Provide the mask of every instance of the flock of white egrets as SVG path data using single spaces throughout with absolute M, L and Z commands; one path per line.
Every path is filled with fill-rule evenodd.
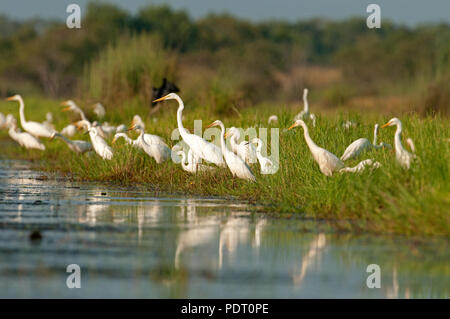
M 207 165 L 206 163 L 229 169 L 234 177 L 251 181 L 256 180 L 248 164 L 259 162 L 261 174 L 273 174 L 277 171 L 277 167 L 269 158 L 262 155 L 263 142 L 258 138 L 239 143 L 240 135 L 239 129 L 232 127 L 226 133 L 224 124 L 219 120 L 213 122 L 208 127 L 218 126 L 221 130 L 220 139 L 221 148 L 197 135 L 191 133 L 183 127 L 182 118 L 184 104 L 181 98 L 175 93 L 171 93 L 153 102 L 159 102 L 172 99 L 178 101 L 177 121 L 178 129 L 182 139 L 189 147 L 187 156 L 178 143 L 171 150 L 160 136 L 145 133 L 145 125 L 139 115 L 134 116 L 128 129 L 126 125 L 112 126 L 106 122 L 101 124 L 95 121 L 91 123 L 86 117 L 83 111 L 71 100 L 62 103 L 66 108 L 62 111 L 74 111 L 80 115 L 81 120 L 67 126 L 58 132 L 53 128 L 51 113 L 47 113 L 46 121 L 42 123 L 30 121 L 26 121 L 24 111 L 24 101 L 19 94 L 6 99 L 19 102 L 20 123 L 25 133 L 18 129 L 16 119 L 10 113 L 5 117 L 0 112 L 0 127 L 8 128 L 10 137 L 22 146 L 29 149 L 45 150 L 45 145 L 40 142 L 39 138 L 61 138 L 74 153 L 82 154 L 93 151 L 106 161 L 112 159 L 114 152 L 104 139 L 114 134 L 113 145 L 121 136 L 130 145 L 141 149 L 155 160 L 158 164 L 169 160 L 173 153 L 181 157 L 181 165 L 184 170 L 191 173 L 203 172 L 215 169 L 215 166 Z M 389 144 L 381 143 L 377 144 L 378 124 L 375 124 L 373 143 L 365 138 L 360 138 L 349 145 L 340 158 L 323 148 L 317 146 L 311 138 L 305 120 L 311 121 L 314 128 L 316 124 L 316 116 L 310 112 L 307 98 L 308 90 L 304 89 L 303 99 L 304 103 L 304 110 L 295 117 L 295 122 L 289 129 L 299 126 L 303 127 L 305 140 L 322 173 L 329 177 L 336 172 L 361 172 L 367 167 L 378 168 L 381 164 L 370 159 L 364 160 L 354 167 L 346 167 L 344 161 L 355 158 L 368 149 L 392 148 Z M 402 124 L 398 118 L 394 118 L 381 127 L 397 125 L 397 129 L 395 134 L 394 143 L 396 158 L 401 166 L 408 169 L 416 156 L 405 149 L 401 144 Z M 80 140 L 72 140 L 66 137 L 74 135 L 77 130 L 85 129 L 89 134 L 91 142 Z M 95 105 L 94 111 L 100 119 L 105 113 L 104 107 L 99 103 Z M 139 134 L 138 138 L 134 140 L 127 135 L 128 130 L 136 130 Z M 273 115 L 269 117 L 269 123 L 278 121 L 277 116 Z M 411 139 L 406 140 L 415 154 L 414 144 Z M 230 138 L 231 151 L 226 145 L 225 138 Z M 348 122 L 345 128 L 350 128 L 354 123 Z M 201 165 L 201 160 L 207 162 Z

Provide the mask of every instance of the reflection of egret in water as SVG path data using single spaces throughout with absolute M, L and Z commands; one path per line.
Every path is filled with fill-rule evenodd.
M 192 248 L 197 246 L 206 245 L 210 245 L 212 241 L 217 235 L 217 227 L 209 225 L 210 226 L 205 226 L 191 229 L 181 232 L 178 237 L 175 255 L 175 268 L 179 268 L 180 264 L 180 256 L 183 251 L 187 248 Z
M 261 244 L 261 235 L 262 231 L 265 227 L 267 224 L 267 219 L 262 219 L 258 220 L 255 226 L 255 232 L 253 244 L 253 247 L 255 247 L 259 248 Z
M 243 220 L 242 218 L 230 217 L 221 228 L 220 232 L 219 241 L 219 269 L 221 269 L 223 265 L 223 254 L 224 246 L 227 250 L 228 255 L 232 261 L 233 260 L 234 254 L 238 245 L 249 241 L 249 224 L 248 220 Z
M 386 290 L 386 298 L 393 299 L 398 299 L 399 297 L 399 285 L 397 275 L 397 265 L 393 265 L 392 283 L 392 287 L 388 287 Z M 410 299 L 410 292 L 409 287 L 405 287 L 405 292 L 403 297 L 407 299 Z
M 307 271 L 313 263 L 317 261 L 324 249 L 326 245 L 326 239 L 325 234 L 321 233 L 315 237 L 312 241 L 309 247 L 307 254 L 302 258 L 302 262 L 299 274 L 294 271 L 293 282 L 295 286 L 300 286 L 302 282 L 305 277 Z
M 103 195 L 101 190 L 95 190 L 93 196 L 89 197 L 89 201 L 87 205 L 78 206 L 78 222 L 88 224 L 94 226 L 97 222 L 97 220 L 101 212 L 105 211 L 109 208 L 109 203 L 105 203 L 105 199 Z

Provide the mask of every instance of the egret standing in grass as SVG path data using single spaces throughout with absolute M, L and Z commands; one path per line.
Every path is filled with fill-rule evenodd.
M 192 150 L 194 154 L 195 162 L 198 163 L 200 158 L 212 163 L 216 164 L 217 166 L 224 167 L 226 166 L 221 150 L 217 146 L 213 144 L 208 142 L 201 137 L 194 134 L 190 134 L 184 127 L 182 123 L 182 113 L 184 108 L 184 104 L 182 100 L 176 93 L 171 93 L 153 102 L 157 102 L 166 100 L 173 99 L 177 101 L 179 105 L 177 112 L 177 118 L 178 128 L 181 136 L 184 141 Z
M 315 127 L 316 119 L 315 115 L 309 112 L 309 105 L 307 97 L 308 93 L 308 89 L 306 87 L 303 92 L 303 96 L 304 108 L 300 113 L 298 113 L 294 119 L 295 120 L 303 120 L 307 119 L 312 121 L 313 126 Z
M 71 150 L 77 153 L 82 154 L 93 150 L 92 144 L 86 141 L 78 140 L 71 140 L 67 138 L 61 134 L 57 132 L 54 132 L 51 137 L 52 139 L 56 137 L 57 137 L 64 141 Z
M 381 143 L 378 145 L 375 143 L 377 142 L 378 124 L 375 124 L 374 131 L 373 143 L 371 143 L 368 139 L 364 138 L 361 138 L 356 140 L 347 147 L 340 159 L 343 161 L 349 160 L 350 159 L 355 158 L 363 152 L 368 150 L 372 148 L 379 149 L 385 147 L 390 148 L 391 146 L 389 144 Z
M 87 128 L 88 131 L 91 139 L 92 145 L 96 153 L 101 157 L 106 160 L 110 160 L 113 156 L 113 152 L 111 148 L 106 142 L 98 133 L 98 128 L 91 125 L 89 121 L 85 120 L 82 120 L 75 123 L 75 125 L 79 128 L 83 127 Z
M 45 137 L 50 138 L 54 130 L 47 128 L 44 124 L 36 122 L 30 121 L 26 121 L 24 111 L 24 102 L 21 96 L 19 95 L 15 95 L 13 96 L 8 98 L 5 100 L 11 101 L 15 101 L 19 102 L 20 108 L 19 110 L 20 114 L 20 120 L 22 128 L 29 133 L 36 137 Z
M 233 176 L 243 179 L 251 181 L 256 181 L 255 177 L 248 166 L 245 161 L 231 151 L 227 149 L 225 139 L 224 137 L 225 133 L 225 129 L 224 125 L 220 120 L 216 120 L 216 121 L 212 123 L 207 127 L 219 126 L 221 129 L 221 147 L 222 153 L 225 159 L 226 164 L 230 170 Z
M 319 166 L 322 173 L 327 176 L 332 176 L 333 172 L 337 171 L 344 167 L 344 163 L 338 158 L 333 154 L 327 150 L 316 145 L 311 138 L 309 134 L 308 128 L 303 120 L 297 120 L 294 124 L 289 127 L 289 130 L 293 129 L 294 127 L 301 126 L 303 127 L 305 140 L 311 152 L 314 159 Z
M 16 119 L 12 116 L 6 119 L 6 123 L 5 125 L 9 128 L 8 133 L 10 137 L 20 145 L 28 149 L 32 149 L 45 150 L 45 145 L 40 142 L 37 138 L 30 134 L 26 132 L 23 132 L 17 131 L 17 123 Z
M 187 159 L 187 164 L 186 161 L 186 155 L 184 151 L 180 150 L 175 153 L 180 156 L 181 156 L 181 165 L 183 169 L 184 170 L 191 173 L 195 174 L 198 173 L 196 172 L 213 170 L 214 168 L 213 166 L 209 166 L 201 164 L 195 162 L 193 153 L 191 149 L 189 149 Z
M 143 149 L 149 156 L 153 157 L 158 164 L 162 163 L 168 160 L 171 156 L 171 151 L 169 147 L 165 143 L 158 140 L 155 142 L 147 142 L 144 138 L 144 132 L 143 128 L 139 125 L 132 125 L 129 130 L 134 130 L 138 131 L 140 135 L 137 139 L 137 145 Z
M 394 140 L 394 144 L 395 148 L 396 158 L 399 163 L 403 168 L 408 169 L 410 168 L 411 163 L 416 157 L 415 155 L 408 152 L 403 146 L 401 142 L 402 128 L 402 122 L 397 118 L 393 118 L 381 127 L 382 128 L 389 126 L 393 126 L 396 125 L 397 127 L 395 134 Z M 411 139 L 408 139 L 408 143 L 411 147 L 414 152 L 415 150 L 414 144 Z
M 236 154 L 248 164 L 255 163 L 257 160 L 256 155 L 256 151 L 253 145 L 247 141 L 242 141 L 240 144 L 238 141 L 240 138 L 240 131 L 236 127 L 232 127 L 225 133 L 225 138 L 230 137 L 230 143 L 232 151 Z
M 260 164 L 260 170 L 261 174 L 275 174 L 278 169 L 269 158 L 263 156 L 261 152 L 262 150 L 263 142 L 258 138 L 253 138 L 251 142 L 256 145 L 256 155 L 258 160 Z

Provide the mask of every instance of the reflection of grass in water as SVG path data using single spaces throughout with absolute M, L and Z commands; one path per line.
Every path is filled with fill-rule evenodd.
M 280 169 L 276 175 L 265 176 L 259 175 L 257 165 L 252 168 L 258 181 L 254 184 L 232 178 L 227 170 L 221 169 L 195 176 L 187 174 L 176 163 L 170 162 L 158 165 L 141 151 L 133 151 L 121 141 L 113 146 L 115 153 L 113 160 L 104 162 L 97 156 L 76 156 L 60 141 L 44 141 L 48 150 L 44 152 L 22 150 L 13 143 L 5 143 L 2 154 L 7 157 L 40 160 L 40 167 L 49 171 L 60 171 L 84 180 L 112 181 L 127 185 L 141 184 L 156 190 L 207 195 L 229 195 L 255 202 L 270 204 L 271 211 L 295 214 L 301 212 L 302 216 L 332 220 L 338 230 L 370 231 L 380 233 L 393 233 L 409 235 L 449 235 L 449 190 L 448 175 L 450 159 L 449 145 L 445 138 L 450 137 L 450 127 L 447 119 L 439 117 L 420 118 L 409 115 L 400 116 L 404 127 L 403 140 L 411 136 L 416 144 L 419 159 L 408 172 L 397 166 L 393 150 L 371 151 L 345 164 L 352 166 L 362 159 L 371 158 L 381 162 L 383 166 L 377 170 L 360 174 L 338 174 L 330 178 L 320 172 L 304 141 L 302 129 L 298 128 L 291 131 L 283 131 L 291 124 L 294 114 L 268 105 L 242 110 L 242 117 L 223 118 L 225 125 L 246 127 L 260 125 L 265 128 L 268 116 L 272 113 L 278 113 L 280 132 Z M 374 123 L 384 124 L 389 118 L 376 115 L 342 114 L 319 116 L 316 128 L 310 127 L 310 134 L 317 144 L 338 155 L 354 140 L 361 137 L 372 138 Z M 56 129 L 60 129 L 69 123 L 68 115 L 59 113 L 60 107 L 57 102 L 37 99 L 25 99 L 28 120 L 44 120 L 46 111 L 54 112 Z M 177 142 L 168 139 L 176 125 L 176 103 L 167 103 L 158 114 L 157 123 L 150 119 L 146 120 L 147 131 L 162 136 L 170 146 Z M 113 112 L 107 107 L 106 119 L 115 124 L 129 123 L 134 113 L 144 114 L 148 109 L 134 102 Z M 194 119 L 202 119 L 205 126 L 217 118 L 209 112 L 187 105 L 184 114 L 185 127 L 192 128 Z M 392 144 L 395 128 L 390 127 L 379 131 L 379 140 Z M 0 110 L 18 115 L 18 105 L 2 103 Z M 346 130 L 342 128 L 342 122 L 348 119 L 359 121 L 357 128 Z M 88 139 L 87 135 L 78 134 L 74 139 Z M 2 140 L 9 140 L 5 132 L 1 132 Z

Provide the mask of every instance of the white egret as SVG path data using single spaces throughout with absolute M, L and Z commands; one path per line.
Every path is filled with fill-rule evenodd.
M 76 127 L 86 127 L 88 130 L 91 139 L 92 145 L 95 151 L 98 155 L 104 159 L 108 160 L 112 159 L 113 155 L 113 151 L 109 145 L 106 142 L 98 133 L 98 128 L 91 125 L 89 121 L 85 120 L 82 120 L 75 123 Z
M 36 137 L 45 137 L 50 138 L 54 130 L 51 130 L 41 123 L 30 121 L 26 121 L 24 111 L 24 102 L 21 96 L 19 95 L 15 95 L 6 99 L 9 101 L 15 101 L 19 102 L 20 107 L 19 111 L 20 115 L 20 120 L 22 128 L 29 133 L 35 136 Z
M 240 139 L 240 131 L 236 127 L 232 127 L 225 133 L 225 138 L 230 137 L 230 143 L 232 151 L 236 154 L 248 164 L 255 163 L 257 162 L 256 154 L 256 150 L 252 144 L 245 140 L 239 144 L 238 140 Z
M 279 122 L 278 121 L 278 117 L 275 115 L 271 115 L 268 119 L 268 124 L 275 123 Z
M 93 105 L 94 111 L 98 118 L 102 118 L 104 117 L 106 112 L 104 107 L 101 103 L 97 103 Z
M 171 156 L 171 151 L 169 147 L 163 142 L 162 144 L 159 140 L 157 143 L 148 143 L 144 138 L 145 131 L 138 125 L 132 125 L 129 130 L 137 130 L 140 134 L 137 139 L 137 143 L 149 156 L 153 157 L 158 164 L 167 161 Z
M 163 146 L 167 146 L 167 145 L 161 137 L 157 135 L 146 133 L 144 132 L 143 138 L 146 143 L 149 144 L 162 144 Z M 131 127 L 135 126 L 140 128 L 141 130 L 145 131 L 145 125 L 142 125 L 143 123 L 142 119 L 137 115 L 135 115 L 131 123 Z
M 22 146 L 28 149 L 34 149 L 45 150 L 45 145 L 40 142 L 39 139 L 32 135 L 26 132 L 23 132 L 17 131 L 17 123 L 14 117 L 13 120 L 11 120 L 6 123 L 7 127 L 9 127 L 8 133 L 11 138 Z
M 71 140 L 67 138 L 61 134 L 57 132 L 54 132 L 51 137 L 52 139 L 56 137 L 57 137 L 64 141 L 68 146 L 71 150 L 77 153 L 82 154 L 93 150 L 92 144 L 86 141 L 80 140 Z
M 256 148 L 256 152 L 257 158 L 260 164 L 260 170 L 261 174 L 275 174 L 278 169 L 268 157 L 264 157 L 261 153 L 263 142 L 258 138 L 253 138 L 251 142 L 257 146 Z
M 127 127 L 125 124 L 121 124 L 117 126 L 116 129 L 116 133 L 122 133 L 126 132 L 128 128 Z
M 209 162 L 216 164 L 217 166 L 224 167 L 226 166 L 221 150 L 217 146 L 212 143 L 208 142 L 201 137 L 197 135 L 189 133 L 184 127 L 182 123 L 182 112 L 184 108 L 184 104 L 182 100 L 176 93 L 171 93 L 153 102 L 157 102 L 165 100 L 174 99 L 178 102 L 179 106 L 177 112 L 177 118 L 178 128 L 181 136 L 184 141 L 193 151 L 196 163 L 201 158 Z
M 81 108 L 77 106 L 73 100 L 68 100 L 63 102 L 60 104 L 67 107 L 62 110 L 64 112 L 68 111 L 72 111 L 78 113 L 80 116 L 82 120 L 84 120 L 88 121 L 84 113 L 81 109 Z
M 307 97 L 308 93 L 308 89 L 306 88 L 304 88 L 303 94 L 304 110 L 303 110 L 295 116 L 294 121 L 297 120 L 302 120 L 309 119 L 311 120 L 314 127 L 315 127 L 316 120 L 316 116 L 313 114 L 309 112 L 309 105 Z
M 129 137 L 126 133 L 118 132 L 120 133 L 116 133 L 114 136 L 112 143 L 113 145 L 120 137 L 124 138 L 127 144 L 137 147 L 139 146 L 137 140 L 134 140 Z
M 6 121 L 6 119 L 3 113 L 0 112 L 0 129 L 7 128 Z
M 132 124 L 135 124 L 140 125 L 145 131 L 145 124 L 141 117 L 140 116 L 136 114 L 137 115 L 134 115 L 132 120 Z
M 41 123 L 49 129 L 54 131 L 53 118 L 53 114 L 51 112 L 47 112 L 46 115 L 46 120 L 43 122 Z
M 349 160 L 350 159 L 355 158 L 363 152 L 368 150 L 372 148 L 379 149 L 383 147 L 388 147 L 389 149 L 390 145 L 389 144 L 381 143 L 378 145 L 376 144 L 377 140 L 378 124 L 375 124 L 374 131 L 373 143 L 371 143 L 368 139 L 364 138 L 361 138 L 356 140 L 349 145 L 344 152 L 340 159 L 343 161 Z
M 366 167 L 371 166 L 373 167 L 371 168 L 379 168 L 381 165 L 382 164 L 377 161 L 375 162 L 371 159 L 367 159 L 360 162 L 355 166 L 353 167 L 345 167 L 339 170 L 339 172 L 342 172 L 361 173 Z
M 216 120 L 207 127 L 219 126 L 221 129 L 221 148 L 224 159 L 233 176 L 243 179 L 251 181 L 257 181 L 247 164 L 238 156 L 231 151 L 227 149 L 224 136 L 225 134 L 225 129 L 224 124 L 220 120 Z
M 293 128 L 298 126 L 302 126 L 304 130 L 304 137 L 307 144 L 311 152 L 314 159 L 319 166 L 321 172 L 327 176 L 332 176 L 333 172 L 337 171 L 344 167 L 344 163 L 338 158 L 333 154 L 325 149 L 317 146 L 311 138 L 309 134 L 308 128 L 303 120 L 297 120 L 294 124 L 289 127 L 289 130 Z
M 394 144 L 395 148 L 396 158 L 400 165 L 406 169 L 410 168 L 411 163 L 416 157 L 415 155 L 408 152 L 403 146 L 401 142 L 402 128 L 402 122 L 397 118 L 393 118 L 381 127 L 382 128 L 395 125 L 397 126 L 394 139 Z M 407 144 L 413 145 L 412 150 L 416 151 L 411 139 Z
M 71 137 L 71 136 L 75 135 L 76 131 L 77 130 L 75 125 L 71 124 L 69 124 L 61 130 L 61 134 Z
M 184 170 L 190 173 L 194 174 L 200 171 L 207 171 L 212 170 L 215 168 L 214 167 L 201 164 L 195 162 L 193 153 L 191 149 L 189 149 L 187 159 L 187 164 L 186 161 L 186 156 L 185 152 L 181 150 L 176 152 L 177 155 L 181 156 L 181 165 L 183 169 Z

